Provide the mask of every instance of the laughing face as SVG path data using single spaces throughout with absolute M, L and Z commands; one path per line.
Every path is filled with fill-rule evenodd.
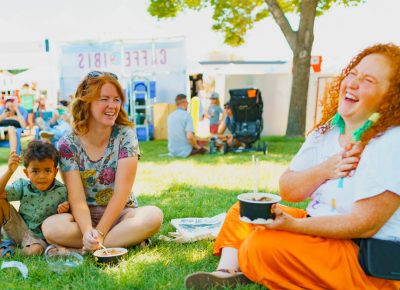
M 106 126 L 113 126 L 117 118 L 120 111 L 122 100 L 120 95 L 119 97 L 117 90 L 114 85 L 110 84 L 111 83 L 107 83 L 102 86 L 99 98 L 91 104 L 91 109 L 90 107 L 91 115 L 91 120 L 95 123 L 100 124 Z
M 382 101 L 390 86 L 390 79 L 392 72 L 389 59 L 382 55 L 374 53 L 366 56 L 358 63 L 342 81 L 340 86 L 339 103 L 338 111 L 344 120 L 347 126 L 353 128 L 357 128 L 363 125 L 372 114 L 377 111 Z

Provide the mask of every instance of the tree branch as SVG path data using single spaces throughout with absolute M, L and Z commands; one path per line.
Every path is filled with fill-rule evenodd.
M 267 3 L 268 9 L 272 15 L 276 23 L 278 24 L 286 39 L 293 52 L 295 52 L 296 46 L 296 33 L 292 28 L 282 9 L 277 1 L 278 0 L 263 0 Z

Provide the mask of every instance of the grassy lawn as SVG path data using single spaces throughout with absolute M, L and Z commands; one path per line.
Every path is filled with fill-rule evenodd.
M 197 156 L 186 159 L 173 158 L 159 155 L 167 152 L 167 141 L 140 142 L 142 157 L 140 161 L 134 189 L 141 205 L 151 204 L 160 207 L 164 213 L 164 222 L 160 233 L 152 238 L 153 246 L 145 249 L 130 248 L 128 256 L 116 266 L 102 268 L 95 265 L 94 260 L 90 255 L 86 256 L 83 266 L 63 274 L 57 274 L 49 269 L 43 257 L 29 258 L 22 257 L 18 253 L 12 258 L 2 259 L 20 261 L 26 264 L 29 270 L 29 276 L 25 281 L 15 268 L 0 270 L 0 284 L 2 289 L 162 289 L 184 289 L 183 283 L 185 275 L 197 271 L 211 271 L 215 269 L 219 258 L 211 256 L 213 241 L 203 241 L 187 244 L 176 244 L 158 240 L 159 234 L 166 235 L 175 229 L 168 223 L 171 219 L 181 217 L 210 217 L 226 211 L 235 201 L 238 194 L 252 190 L 254 181 L 251 155 L 255 154 L 259 159 L 259 191 L 278 192 L 278 180 L 304 139 L 288 139 L 281 137 L 268 137 L 268 154 L 263 156 L 262 152 L 250 153 L 237 153 Z M 8 150 L 0 148 L 0 164 L 4 166 L 7 162 Z M 253 284 L 239 289 L 263 289 L 260 286 Z M 294 205 L 303 208 L 305 203 Z

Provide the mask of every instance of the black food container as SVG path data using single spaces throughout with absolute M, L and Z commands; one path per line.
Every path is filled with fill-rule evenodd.
M 281 199 L 281 197 L 277 195 L 269 193 L 243 193 L 237 197 L 240 203 L 240 220 L 248 223 L 257 224 L 266 224 L 271 223 L 275 216 L 275 215 L 272 211 L 272 205 L 278 203 Z

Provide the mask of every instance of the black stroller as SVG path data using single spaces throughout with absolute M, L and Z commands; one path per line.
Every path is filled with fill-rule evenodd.
M 261 142 L 261 133 L 263 129 L 263 120 L 262 116 L 263 110 L 263 101 L 261 96 L 261 92 L 257 89 L 251 88 L 246 88 L 244 89 L 235 89 L 229 90 L 230 98 L 229 104 L 232 110 L 233 116 L 233 124 L 231 124 L 233 139 L 245 145 L 244 148 L 239 148 L 234 145 L 230 148 L 226 142 L 224 148 L 224 153 L 231 152 L 238 152 L 261 151 L 266 155 L 267 147 L 267 142 Z M 257 142 L 256 146 L 252 145 Z

